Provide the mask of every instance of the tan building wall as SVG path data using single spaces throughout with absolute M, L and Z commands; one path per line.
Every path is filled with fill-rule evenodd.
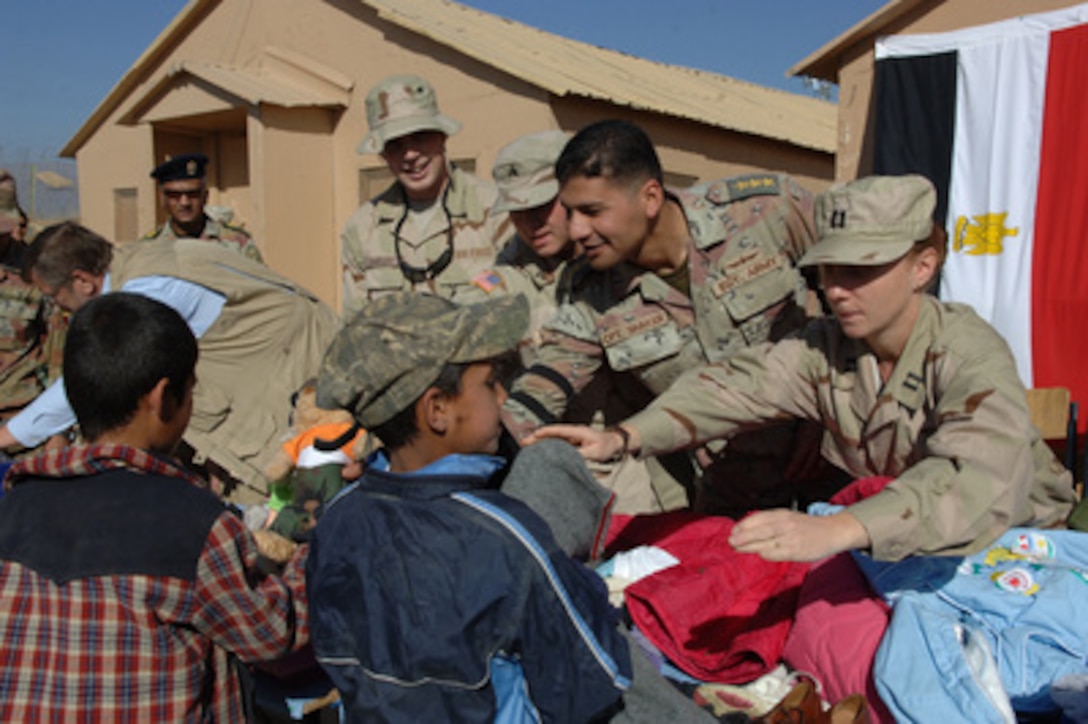
M 77 148 L 83 222 L 119 243 L 133 241 L 132 228 L 147 232 L 163 221 L 149 169 L 169 155 L 198 150 L 209 155 L 210 204 L 227 207 L 252 234 L 269 264 L 313 290 L 336 308 L 340 308 L 339 231 L 367 191 L 375 193 L 388 177 L 381 158 L 354 150 L 366 131 L 364 97 L 374 83 L 394 72 L 420 73 L 434 83 L 443 112 L 462 122 L 463 130 L 448 140 L 449 158 L 465 160 L 485 177 L 499 148 L 518 135 L 548 128 L 576 129 L 605 117 L 628 117 L 645 126 L 657 143 L 670 178 L 703 180 L 758 170 L 788 171 L 815 191 L 830 184 L 834 165 L 830 154 L 654 113 L 584 99 L 560 98 L 503 71 L 378 17 L 378 13 L 357 0 L 192 0 L 199 11 L 185 16 L 188 32 L 163 32 L 173 41 L 152 45 L 148 72 L 133 80 L 126 76 L 122 99 Z M 315 92 L 326 100 L 316 105 L 291 107 L 282 99 Z M 263 87 L 262 73 L 274 65 L 278 88 Z M 298 55 L 307 61 L 298 67 L 282 60 Z M 226 80 L 217 80 L 222 69 L 229 71 Z
M 904 15 L 886 24 L 877 26 L 855 39 L 839 56 L 837 77 L 826 78 L 839 82 L 839 112 L 835 175 L 836 181 L 845 181 L 872 173 L 873 159 L 873 114 L 874 44 L 878 36 L 945 32 L 1002 20 L 1030 13 L 1039 13 L 1079 4 L 1083 0 L 1034 0 L 1027 4 L 1021 0 L 927 0 L 918 3 Z

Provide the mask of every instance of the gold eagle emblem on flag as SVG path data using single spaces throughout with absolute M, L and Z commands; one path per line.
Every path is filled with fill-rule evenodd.
M 975 256 L 990 255 L 998 255 L 1002 253 L 1005 238 L 1019 236 L 1019 227 L 1013 228 L 1006 227 L 1007 212 L 995 212 L 969 217 L 962 215 L 957 217 L 953 243 L 953 251 Z

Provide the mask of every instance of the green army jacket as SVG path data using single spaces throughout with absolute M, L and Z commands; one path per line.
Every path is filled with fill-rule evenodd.
M 1031 425 L 1025 394 L 1008 347 L 998 333 L 965 305 L 941 303 L 927 295 L 903 353 L 887 381 L 882 384 L 875 357 L 862 342 L 845 337 L 834 318 L 815 319 L 798 335 L 740 353 L 725 363 L 692 370 L 627 424 L 638 431 L 644 456 L 724 437 L 790 416 L 822 422 L 825 432 L 821 451 L 826 459 L 855 477 L 888 476 L 896 479 L 881 492 L 847 508 L 868 531 L 875 560 L 897 560 L 913 553 L 963 555 L 982 550 L 1010 526 L 1047 526 L 1063 522 L 1073 503 L 1072 479 Z
M 16 270 L 0 265 L 0 419 L 6 420 L 32 401 L 61 375 L 64 345 L 67 329 L 67 315 L 30 284 L 22 280 Z

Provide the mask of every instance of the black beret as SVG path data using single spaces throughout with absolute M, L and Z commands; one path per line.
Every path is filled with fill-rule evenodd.
M 150 175 L 161 183 L 177 180 L 192 179 L 203 179 L 205 175 L 205 168 L 208 161 L 207 156 L 201 153 L 193 153 L 177 156 L 166 161 L 155 168 Z

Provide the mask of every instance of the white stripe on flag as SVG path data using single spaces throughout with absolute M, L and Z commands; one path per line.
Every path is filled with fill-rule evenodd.
M 1006 338 L 1013 352 L 1023 382 L 1032 385 L 1031 295 L 1033 234 L 1049 32 L 1044 31 L 966 48 L 958 52 L 956 123 L 949 194 L 948 229 L 951 249 L 942 279 L 942 298 L 970 304 Z

